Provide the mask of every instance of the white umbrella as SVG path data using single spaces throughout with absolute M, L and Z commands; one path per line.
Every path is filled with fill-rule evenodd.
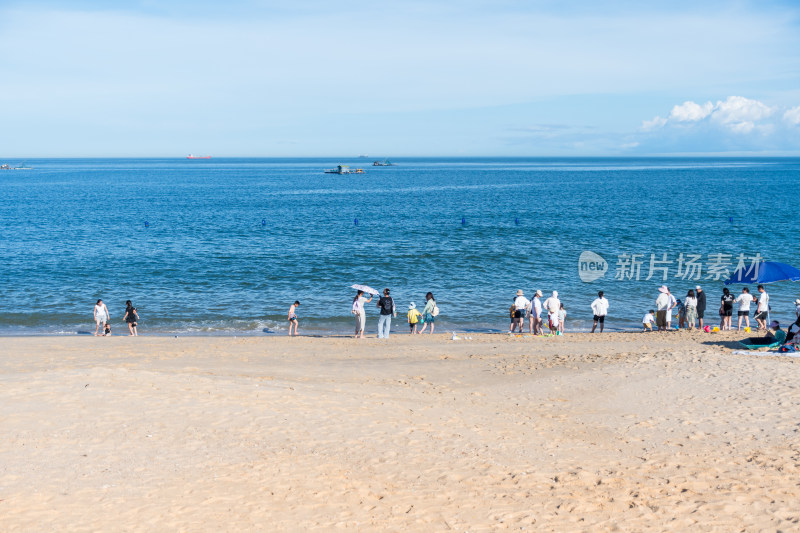
M 355 284 L 350 287 L 357 290 L 360 290 L 366 293 L 373 295 L 379 295 L 379 291 L 376 290 L 368 286 L 364 285 Z

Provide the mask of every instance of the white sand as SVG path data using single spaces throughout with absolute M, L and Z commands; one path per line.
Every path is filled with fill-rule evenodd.
M 481 531 L 504 529 L 543 531 L 787 531 L 800 529 L 800 360 L 731 354 L 735 334 L 578 334 L 548 339 L 484 336 L 453 342 L 444 337 L 394 335 L 389 341 L 328 338 L 0 338 L 0 531 L 240 531 L 244 530 Z

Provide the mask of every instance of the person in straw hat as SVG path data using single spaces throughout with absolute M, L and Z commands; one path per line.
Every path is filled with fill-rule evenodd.
M 542 335 L 542 304 L 540 299 L 542 296 L 541 290 L 536 290 L 534 297 L 530 304 L 529 313 L 529 330 L 532 335 Z
M 670 307 L 671 302 L 668 289 L 664 284 L 658 289 L 660 293 L 655 302 L 656 308 L 656 324 L 659 332 L 667 330 L 667 312 Z
M 526 316 L 528 307 L 529 309 L 531 302 L 523 295 L 525 294 L 520 288 L 516 293 L 516 297 L 514 301 L 514 315 L 515 321 L 520 333 L 522 333 L 524 320 Z

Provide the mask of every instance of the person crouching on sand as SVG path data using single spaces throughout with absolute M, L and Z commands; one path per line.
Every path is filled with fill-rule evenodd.
M 294 327 L 294 336 L 298 335 L 298 318 L 296 312 L 298 306 L 299 308 L 300 302 L 296 300 L 290 307 L 288 313 L 287 319 L 289 322 L 289 336 L 293 335 L 292 331 Z
M 643 332 L 652 332 L 653 330 L 652 326 L 656 321 L 654 315 L 655 311 L 651 309 L 642 319 L 643 328 Z

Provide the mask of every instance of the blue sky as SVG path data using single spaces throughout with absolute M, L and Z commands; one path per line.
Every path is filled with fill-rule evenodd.
M 408 2 L 298 1 L 281 3 L 251 0 L 211 1 L 0 1 L 0 107 L 4 126 L 0 135 L 0 157 L 181 156 L 190 153 L 223 156 L 409 156 L 464 155 L 553 156 L 705 154 L 800 155 L 800 9 L 792 2 L 599 2 L 512 1 Z

